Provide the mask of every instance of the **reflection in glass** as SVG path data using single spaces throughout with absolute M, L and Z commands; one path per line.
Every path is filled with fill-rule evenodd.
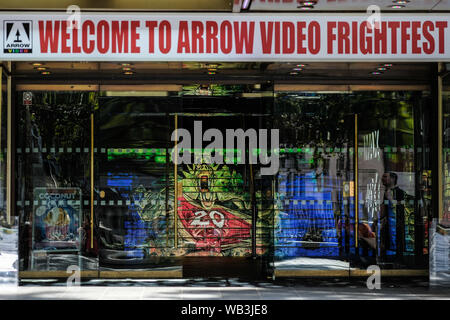
M 18 94 L 17 160 L 16 209 L 20 216 L 20 271 L 34 270 L 47 271 L 56 270 L 65 271 L 69 265 L 76 265 L 82 270 L 97 269 L 95 257 L 95 247 L 91 249 L 89 200 L 90 188 L 90 114 L 96 103 L 96 94 L 91 92 L 32 92 L 32 104 L 23 104 L 22 93 Z
M 66 270 L 67 265 L 82 264 L 82 270 L 129 268 L 145 268 L 177 265 L 182 258 L 192 256 L 246 257 L 252 255 L 265 259 L 274 257 L 276 269 L 286 267 L 347 270 L 377 264 L 386 268 L 419 267 L 427 254 L 427 217 L 429 213 L 429 166 L 424 115 L 427 104 L 426 94 L 418 92 L 279 92 L 274 99 L 233 97 L 215 87 L 206 87 L 209 96 L 196 96 L 198 87 L 184 96 L 144 97 L 116 97 L 84 92 L 33 93 L 33 105 L 19 104 L 17 150 L 17 209 L 20 214 L 20 254 L 21 270 Z M 193 131 L 194 121 L 203 121 L 204 130 L 215 127 L 224 134 L 226 129 L 280 129 L 280 149 L 271 151 L 280 154 L 280 170 L 275 176 L 261 176 L 261 165 L 248 163 L 179 165 L 176 169 L 170 158 L 174 146 L 171 135 L 175 127 L 175 114 L 178 127 Z M 91 231 L 91 151 L 94 151 L 94 227 Z M 247 148 L 233 152 L 247 159 L 250 153 L 262 151 Z M 95 109 L 94 137 L 91 136 L 91 113 Z M 355 182 L 355 158 L 358 159 L 358 180 Z M 89 148 L 93 137 L 95 149 Z
M 278 176 L 277 213 L 275 223 L 275 258 L 279 267 L 317 268 L 316 262 L 310 258 L 326 258 L 323 263 L 333 269 L 360 267 L 376 264 L 388 268 L 418 267 L 427 260 L 422 257 L 427 254 L 426 229 L 427 214 L 426 203 L 415 196 L 418 192 L 424 199 L 423 180 L 427 178 L 427 158 L 423 128 L 419 131 L 415 127 L 415 122 L 421 123 L 422 110 L 428 99 L 419 92 L 375 92 L 329 93 L 294 92 L 290 93 L 278 93 L 276 101 L 277 110 L 275 124 L 282 130 L 280 154 L 282 166 Z M 358 139 L 358 215 L 355 217 L 355 128 Z

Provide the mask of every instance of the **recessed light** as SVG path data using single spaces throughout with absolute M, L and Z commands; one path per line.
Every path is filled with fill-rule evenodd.
M 209 68 L 208 71 L 212 72 L 216 72 L 218 70 L 215 68 Z
M 380 75 L 383 73 L 379 71 L 374 71 L 370 73 L 373 75 Z
M 208 68 L 216 69 L 221 65 L 219 64 L 205 64 L 205 67 Z
M 52 73 L 48 71 L 44 71 L 40 73 L 43 75 L 49 75 Z
M 208 75 L 214 75 L 217 73 L 214 71 L 208 71 L 208 73 L 207 71 Z
M 33 69 L 39 70 L 37 71 L 42 71 L 48 69 L 45 67 L 39 66 L 41 67 L 36 67 Z
M 310 10 L 314 9 L 314 6 L 312 5 L 302 5 L 298 7 L 299 9 L 304 10 Z
M 394 0 L 393 3 L 398 4 L 406 4 L 410 2 L 410 0 Z
M 383 64 L 384 67 L 389 68 L 393 66 L 394 65 L 390 64 L 386 63 L 388 64 Z
M 132 65 L 131 63 L 122 63 L 120 64 L 124 67 L 128 67 Z
M 293 71 L 302 71 L 303 69 L 299 67 L 295 68 L 293 68 Z
M 300 5 L 308 5 L 306 4 L 312 5 L 316 5 L 318 1 L 316 0 L 301 0 L 299 1 L 298 1 Z
M 380 71 L 385 71 L 388 69 L 385 67 L 378 67 L 377 70 Z
M 293 75 L 298 75 L 298 72 L 291 72 L 288 74 Z
M 128 67 L 123 67 L 122 70 L 125 71 L 132 71 L 132 68 Z
M 135 73 L 131 71 L 126 71 L 122 73 L 126 75 L 131 75 Z
M 297 64 L 296 67 L 301 67 L 299 68 L 304 67 L 307 65 L 305 64 Z
M 36 63 L 32 63 L 32 65 L 35 67 L 44 65 L 42 64 L 44 63 L 35 62 Z
M 393 5 L 389 6 L 390 8 L 395 9 L 400 9 L 405 7 L 406 6 L 399 4 L 395 4 L 397 5 Z
M 300 2 L 301 6 L 313 6 L 317 4 L 317 2 L 315 1 L 302 1 L 304 2 Z

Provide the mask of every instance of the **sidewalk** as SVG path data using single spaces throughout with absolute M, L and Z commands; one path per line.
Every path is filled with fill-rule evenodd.
M 23 286 L 10 288 L 2 287 L 0 291 L 0 300 L 8 299 L 21 300 L 40 300 L 44 299 L 55 300 L 67 299 L 94 300 L 145 300 L 149 299 L 170 300 L 186 300 L 324 300 L 357 299 L 380 299 L 413 300 L 441 299 L 450 300 L 450 288 L 434 287 L 430 288 L 427 282 L 415 281 L 408 281 L 383 283 L 380 290 L 368 290 L 364 281 L 350 282 L 346 280 L 335 279 L 325 280 L 286 280 L 250 282 L 234 279 L 208 280 L 202 279 L 169 279 L 167 280 L 135 280 L 117 281 L 99 280 L 82 283 L 82 287 L 66 287 L 64 283 L 57 283 L 50 286 L 45 282 L 30 282 Z

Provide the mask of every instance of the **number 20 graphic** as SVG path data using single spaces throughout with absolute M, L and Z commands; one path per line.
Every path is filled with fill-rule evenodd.
M 222 213 L 212 210 L 214 211 L 209 212 L 209 214 L 210 219 L 215 226 L 219 228 L 223 228 L 225 220 L 224 221 L 224 216 Z M 196 217 L 194 219 L 191 223 L 191 225 L 196 226 L 206 227 L 208 226 L 210 222 L 208 221 L 203 221 L 200 219 L 207 215 L 208 215 L 205 211 L 199 211 L 195 212 Z M 215 218 L 219 215 L 220 219 Z

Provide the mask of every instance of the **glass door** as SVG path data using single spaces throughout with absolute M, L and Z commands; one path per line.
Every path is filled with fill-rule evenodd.
M 358 178 L 359 192 L 358 227 L 356 236 L 358 240 L 353 261 L 355 266 L 364 268 L 372 264 L 377 264 L 383 269 L 427 269 L 428 244 L 426 233 L 431 200 L 429 191 L 430 179 L 429 144 L 427 136 L 428 126 L 424 127 L 424 108 L 428 100 L 427 94 L 419 91 L 387 91 L 383 92 L 354 92 L 350 97 L 354 111 L 358 116 Z
M 269 255 L 273 220 L 273 208 L 267 203 L 272 203 L 273 185 L 265 183 L 259 175 L 259 164 L 251 164 L 246 160 L 251 152 L 258 153 L 257 147 L 250 148 L 247 140 L 241 147 L 228 147 L 227 142 L 228 137 L 227 130 L 253 130 L 256 134 L 259 128 L 266 127 L 267 115 L 260 111 L 269 105 L 261 98 L 248 99 L 230 96 L 208 97 L 197 96 L 143 97 L 131 96 L 123 97 L 102 95 L 99 99 L 98 107 L 95 114 L 95 171 L 94 196 L 96 233 L 94 237 L 98 243 L 100 272 L 121 269 L 142 269 L 177 266 L 193 270 L 185 274 L 201 274 L 200 267 L 209 264 L 203 260 L 190 259 L 204 257 L 240 258 Z M 220 135 L 221 142 L 212 150 L 206 137 L 207 130 L 213 130 Z M 190 136 L 175 144 L 174 134 L 182 131 Z M 192 160 L 178 163 L 174 158 L 176 153 L 180 158 L 189 153 Z M 234 160 L 227 162 L 228 150 L 233 154 Z M 222 264 L 215 275 L 220 276 L 225 269 Z M 210 161 L 218 155 L 221 161 Z
M 96 116 L 96 128 L 95 143 L 97 147 L 95 175 L 95 209 L 100 270 L 159 267 L 166 265 L 177 265 L 173 258 L 180 255 L 175 245 L 174 189 L 174 167 L 170 160 L 170 152 L 173 143 L 169 140 L 174 127 L 174 116 L 169 114 L 178 109 L 180 101 L 178 97 L 169 97 L 101 96 L 99 100 L 99 106 Z
M 190 276 L 216 276 L 261 278 L 265 275 L 266 261 L 273 251 L 273 186 L 274 177 L 261 176 L 261 163 L 249 161 L 251 155 L 257 156 L 261 149 L 260 130 L 272 128 L 270 115 L 273 105 L 273 97 L 256 97 L 227 96 L 215 97 L 183 97 L 183 112 L 176 115 L 176 128 L 180 136 L 180 143 L 176 145 L 177 155 L 189 160 L 176 166 L 177 178 L 177 246 L 183 256 L 185 275 Z
M 280 169 L 277 180 L 276 209 L 274 235 L 275 242 L 274 261 L 275 275 L 286 275 L 290 272 L 307 270 L 332 271 L 336 274 L 345 275 L 350 268 L 349 255 L 355 239 L 353 235 L 355 211 L 354 177 L 354 117 L 348 102 L 348 95 L 344 93 L 287 92 L 277 94 L 274 117 L 274 127 L 280 128 Z
M 427 94 L 419 91 L 350 91 L 346 92 L 287 92 L 277 93 L 275 108 L 275 127 L 280 128 L 280 171 L 278 175 L 274 237 L 275 241 L 274 267 L 277 275 L 303 275 L 302 271 L 315 271 L 317 275 L 361 275 L 357 271 L 372 265 L 377 265 L 384 269 L 422 269 L 426 271 L 427 265 L 428 245 L 426 232 L 430 206 L 429 180 L 430 176 L 429 145 L 424 109 L 428 102 Z
M 216 151 L 223 160 L 227 156 L 225 142 L 221 142 L 222 148 L 211 150 L 201 145 L 198 149 L 194 147 L 196 136 L 192 135 L 192 146 L 189 151 L 192 155 L 192 163 L 182 164 L 178 167 L 178 180 L 179 188 L 177 213 L 179 238 L 177 244 L 185 256 L 241 256 L 252 255 L 252 235 L 253 213 L 250 192 L 251 178 L 249 168 L 244 163 L 238 164 L 246 155 L 241 150 L 235 149 L 231 153 L 237 158 L 231 163 L 215 163 L 211 158 L 216 157 Z M 233 129 L 242 128 L 245 120 L 242 115 L 223 114 L 219 115 L 185 114 L 178 116 L 179 127 L 192 133 L 198 130 L 201 135 L 209 130 L 217 130 L 223 138 L 226 138 L 226 129 Z M 198 136 L 202 143 L 204 137 Z M 182 155 L 183 150 L 179 150 Z

